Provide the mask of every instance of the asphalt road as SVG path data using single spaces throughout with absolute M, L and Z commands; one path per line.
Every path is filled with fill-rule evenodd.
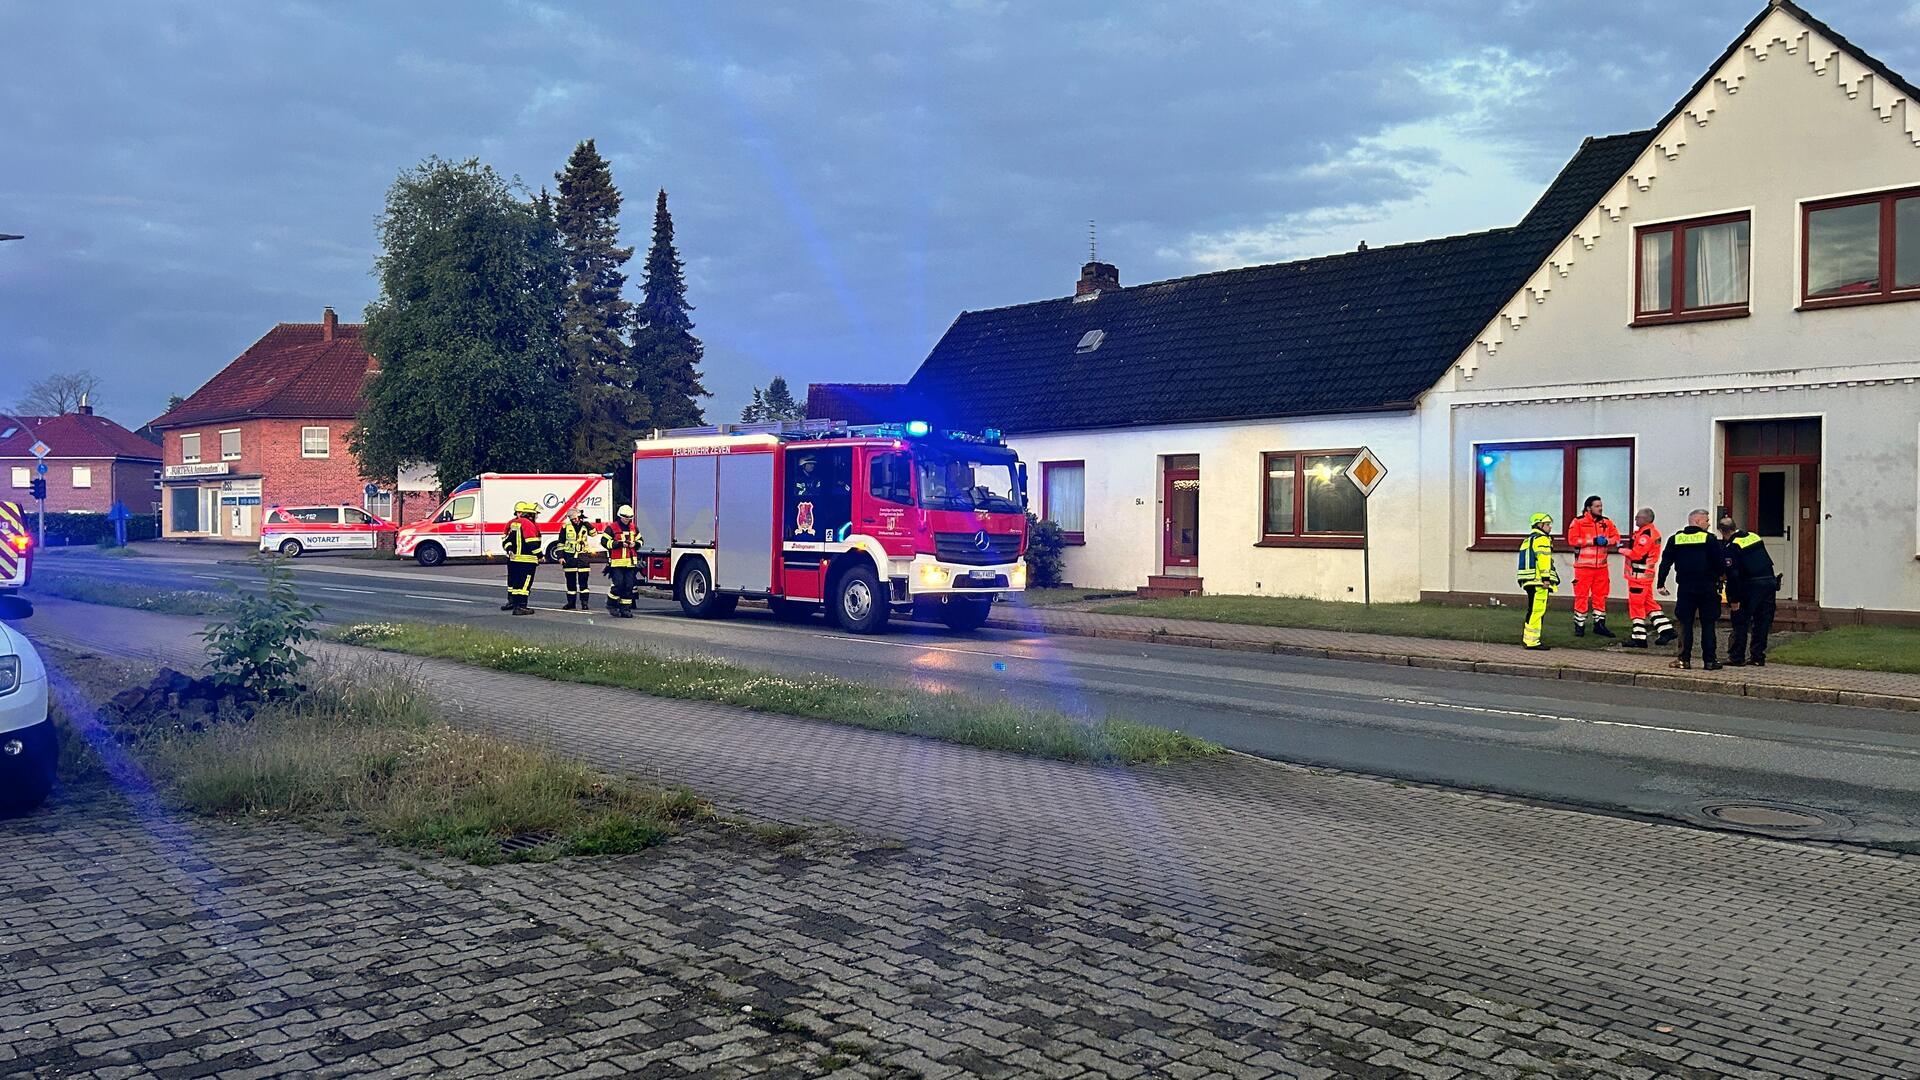
M 475 624 L 537 638 L 641 644 L 669 652 L 718 656 L 785 673 L 817 672 L 993 696 L 1089 716 L 1109 714 L 1193 731 L 1240 751 L 1283 760 L 1711 825 L 1702 808 L 1726 800 L 1796 804 L 1830 815 L 1829 823 L 1794 834 L 1920 851 L 1920 717 L 1913 714 L 1413 668 L 996 631 L 957 634 L 938 626 L 896 622 L 890 634 L 872 639 L 847 635 L 819 620 L 788 625 L 751 606 L 725 621 L 691 621 L 667 600 L 642 599 L 634 621 L 562 612 L 559 569 L 543 566 L 536 590 L 537 618 L 512 618 L 500 612 L 503 570 L 484 566 L 420 567 L 334 556 L 305 558 L 294 564 L 303 596 L 322 605 L 326 621 L 409 620 Z M 255 576 L 250 568 L 217 560 L 243 558 L 244 551 L 197 551 L 121 561 L 55 553 L 43 557 L 43 570 L 86 573 L 133 587 L 206 588 Z

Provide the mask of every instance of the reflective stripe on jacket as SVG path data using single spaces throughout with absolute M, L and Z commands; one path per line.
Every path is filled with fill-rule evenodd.
M 511 562 L 537 563 L 539 559 L 540 543 L 540 531 L 536 524 L 524 518 L 517 517 L 507 525 L 503 546 Z
M 1662 550 L 1663 536 L 1656 526 L 1650 523 L 1636 530 L 1632 535 L 1631 541 L 1626 553 L 1626 576 L 1628 580 L 1648 582 L 1653 579 Z
M 1567 543 L 1574 550 L 1576 568 L 1606 568 L 1611 555 L 1622 541 L 1617 527 L 1610 519 L 1603 517 L 1596 522 L 1589 514 L 1581 513 L 1567 529 Z
M 1536 530 L 1522 541 L 1518 553 L 1516 580 L 1522 586 L 1543 586 L 1551 588 L 1560 582 L 1552 560 L 1553 542 L 1551 535 Z
M 637 531 L 616 520 L 606 524 L 602 530 L 610 567 L 631 567 L 636 565 L 635 553 L 640 537 Z
M 591 553 L 590 539 L 592 534 L 592 528 L 569 521 L 562 526 L 558 543 L 560 551 L 564 554 L 574 556 L 587 555 Z

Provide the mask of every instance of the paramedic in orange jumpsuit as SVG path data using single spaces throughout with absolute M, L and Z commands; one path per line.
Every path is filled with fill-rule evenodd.
M 1619 531 L 1613 522 L 1604 516 L 1602 499 L 1597 494 L 1587 497 L 1580 515 L 1568 526 L 1566 538 L 1574 553 L 1574 633 L 1583 637 L 1590 617 L 1595 635 L 1610 638 L 1616 636 L 1606 628 L 1606 606 L 1610 591 L 1610 556 L 1620 547 L 1621 539 Z
M 1642 508 L 1634 517 L 1635 527 L 1625 549 L 1625 582 L 1628 594 L 1628 612 L 1632 621 L 1630 639 L 1623 644 L 1628 648 L 1647 649 L 1650 629 L 1657 636 L 1657 645 L 1667 645 L 1673 641 L 1676 633 L 1673 622 L 1660 608 L 1655 592 L 1655 576 L 1663 545 L 1663 534 L 1654 524 L 1656 514 L 1649 508 Z

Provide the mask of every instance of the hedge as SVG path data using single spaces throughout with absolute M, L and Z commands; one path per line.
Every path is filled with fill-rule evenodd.
M 46 547 L 93 545 L 115 535 L 114 525 L 107 515 L 98 513 L 69 513 L 48 513 L 45 518 L 45 543 Z M 157 539 L 160 534 L 160 520 L 157 514 L 135 514 L 126 521 L 128 541 Z M 23 507 L 28 526 L 33 529 L 39 520 L 33 511 Z

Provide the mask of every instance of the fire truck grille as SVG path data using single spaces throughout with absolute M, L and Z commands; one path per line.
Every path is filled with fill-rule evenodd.
M 935 534 L 936 553 L 939 559 L 946 562 L 977 565 L 991 565 L 1011 562 L 1019 556 L 1021 538 L 1017 534 L 941 532 Z

